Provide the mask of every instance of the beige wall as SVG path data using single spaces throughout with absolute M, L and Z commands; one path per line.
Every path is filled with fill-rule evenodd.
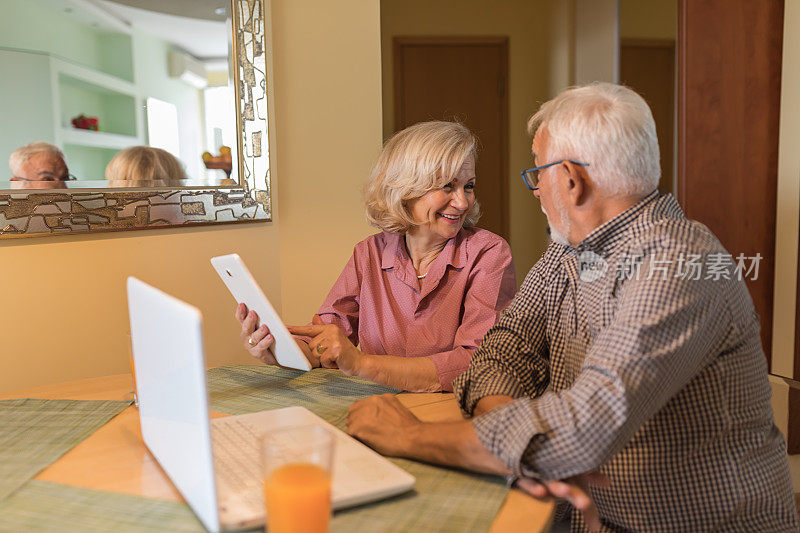
M 773 318 L 772 373 L 792 377 L 794 370 L 794 342 L 798 333 L 795 329 L 798 256 L 798 227 L 800 219 L 800 158 L 797 153 L 800 142 L 800 111 L 794 101 L 800 88 L 800 40 L 796 29 L 800 26 L 800 1 L 792 0 L 785 3 L 780 124 L 776 234 L 775 280 Z M 773 396 L 772 401 L 777 424 L 786 435 L 789 421 L 789 387 L 783 379 L 771 378 Z M 800 491 L 800 455 L 793 455 L 789 459 L 795 493 Z
M 796 96 L 800 90 L 800 40 L 796 29 L 800 24 L 800 1 L 795 0 L 785 3 L 783 57 L 781 83 L 781 116 L 780 123 L 776 236 L 776 241 L 772 367 L 773 372 L 790 378 L 794 370 L 794 350 L 796 305 L 798 249 L 798 228 L 800 208 L 800 158 L 798 150 L 800 146 L 800 109 L 796 104 Z
M 678 0 L 619 0 L 619 23 L 620 39 L 675 39 L 677 34 L 677 10 Z
M 526 131 L 526 121 L 539 105 L 569 84 L 571 49 L 571 3 L 558 0 L 497 0 L 490 2 L 483 0 L 381 0 L 381 32 L 383 75 L 383 131 L 385 138 L 394 131 L 392 40 L 394 36 L 435 35 L 480 36 L 509 36 L 509 137 L 510 240 L 519 282 L 539 257 L 547 245 L 546 222 L 537 200 L 522 186 L 518 171 L 531 166 L 530 139 Z M 478 195 L 480 199 L 480 177 L 478 177 Z
M 273 0 L 273 19 L 278 140 L 278 171 L 280 176 L 281 278 L 284 319 L 289 322 L 308 322 L 343 268 L 357 241 L 377 231 L 366 224 L 361 194 L 361 189 L 381 148 L 381 104 L 379 3 L 373 0 L 353 0 L 346 2 L 332 2 L 325 0 Z
M 575 51 L 575 73 L 574 78 L 575 84 L 581 85 L 599 81 L 617 83 L 619 79 L 619 9 L 618 0 L 573 0 L 575 4 L 574 11 Z
M 335 3 L 324 0 L 273 0 L 274 108 L 278 134 L 272 136 L 273 182 L 276 216 L 273 222 L 65 237 L 0 240 L 0 275 L 4 308 L 0 325 L 0 392 L 60 381 L 128 371 L 128 330 L 124 278 L 133 274 L 199 307 L 204 314 L 208 363 L 250 362 L 249 356 L 238 345 L 231 298 L 207 262 L 215 254 L 239 252 L 271 298 L 290 321 L 306 321 L 321 301 L 349 255 L 355 242 L 370 232 L 364 221 L 358 190 L 381 144 L 379 9 L 377 2 L 366 0 Z

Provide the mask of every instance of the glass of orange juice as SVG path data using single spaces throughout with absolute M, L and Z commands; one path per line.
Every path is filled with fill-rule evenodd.
M 334 439 L 330 432 L 320 426 L 295 426 L 268 432 L 262 436 L 260 444 L 264 494 L 267 517 L 267 530 L 271 533 L 328 533 L 331 514 L 331 480 Z

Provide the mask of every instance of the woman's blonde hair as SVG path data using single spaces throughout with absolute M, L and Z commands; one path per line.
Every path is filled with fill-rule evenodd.
M 440 188 L 451 182 L 469 157 L 477 158 L 477 140 L 470 130 L 460 123 L 444 121 L 420 122 L 395 134 L 385 144 L 370 175 L 369 181 L 365 188 L 366 219 L 370 224 L 384 231 L 394 233 L 404 233 L 417 224 L 406 207 L 408 201 L 422 196 L 432 190 Z M 474 226 L 480 216 L 480 208 L 477 200 L 465 217 L 464 227 Z
M 114 156 L 107 166 L 105 172 L 105 179 L 115 182 L 125 181 L 148 182 L 163 182 L 167 183 L 187 179 L 186 173 L 180 161 L 168 152 L 162 149 L 145 146 L 134 146 L 121 151 Z

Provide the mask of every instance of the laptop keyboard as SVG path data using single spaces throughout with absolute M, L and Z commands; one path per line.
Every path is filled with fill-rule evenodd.
M 253 417 L 262 413 L 212 419 L 212 447 L 219 502 L 221 512 L 235 513 L 246 512 L 255 515 L 264 513 L 259 445 L 259 439 L 266 426 L 253 422 Z M 333 428 L 327 428 L 334 434 L 335 445 L 332 486 L 333 508 L 339 508 L 372 500 L 374 495 L 384 491 L 388 494 L 397 493 L 394 487 L 405 480 L 398 480 L 398 469 L 389 461 L 375 457 L 374 453 L 342 432 Z
M 263 512 L 263 505 L 261 487 L 261 469 L 258 448 L 258 435 L 255 428 L 235 417 L 225 417 L 212 420 L 212 445 L 215 474 L 218 486 L 218 498 L 222 505 L 236 498 L 239 505 L 244 505 L 256 512 Z

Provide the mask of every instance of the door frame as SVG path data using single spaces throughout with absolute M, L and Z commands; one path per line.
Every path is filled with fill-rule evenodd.
M 505 36 L 395 36 L 393 40 L 393 86 L 394 127 L 395 131 L 399 131 L 405 109 L 401 90 L 404 84 L 402 64 L 404 56 L 404 47 L 411 45 L 470 46 L 498 46 L 502 48 L 500 65 L 502 80 L 502 84 L 498 89 L 501 101 L 500 108 L 500 142 L 502 147 L 500 156 L 501 164 L 500 182 L 501 210 L 500 217 L 503 236 L 510 241 L 509 169 L 509 71 L 508 67 L 509 47 L 509 39 Z

